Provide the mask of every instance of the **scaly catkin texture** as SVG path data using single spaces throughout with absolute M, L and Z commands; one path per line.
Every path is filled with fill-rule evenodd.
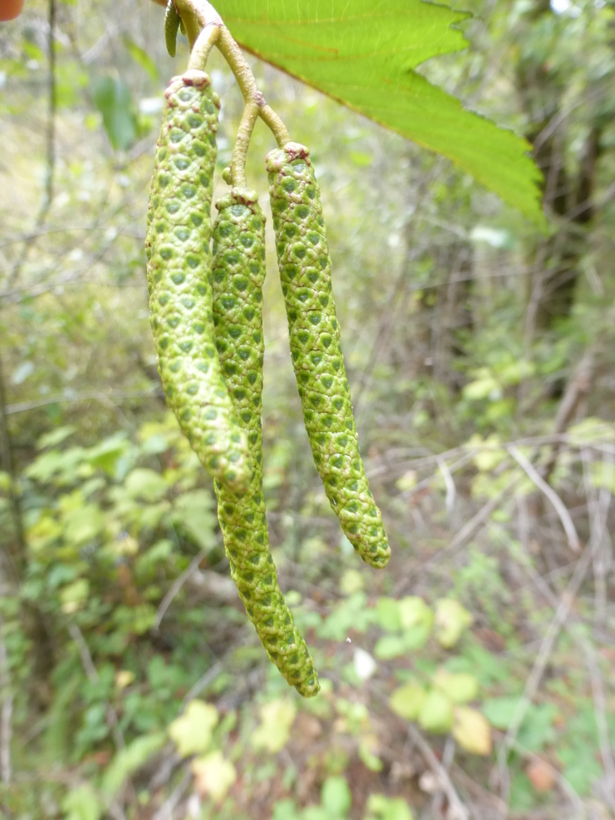
M 235 188 L 217 204 L 219 213 L 214 229 L 214 257 L 212 273 L 215 333 L 223 375 L 242 426 L 247 434 L 254 463 L 253 477 L 246 492 L 240 495 L 216 482 L 219 518 L 232 575 L 247 612 L 265 649 L 284 677 L 303 697 L 311 697 L 319 692 L 318 676 L 304 640 L 299 634 L 278 584 L 275 565 L 270 553 L 267 521 L 262 486 L 262 443 L 261 420 L 264 345 L 262 322 L 262 289 L 265 277 L 265 218 L 254 192 Z
M 292 142 L 269 153 L 266 161 L 279 267 L 289 326 L 291 353 L 306 426 L 315 464 L 323 482 L 328 499 L 347 537 L 364 561 L 376 568 L 384 567 L 389 561 L 390 551 L 380 512 L 373 499 L 360 454 L 342 353 L 340 332 L 332 294 L 331 264 L 318 186 L 307 147 Z
M 238 423 L 230 396 L 222 378 L 214 337 L 212 295 L 210 280 L 211 266 L 211 207 L 219 102 L 207 73 L 192 70 L 172 79 L 167 91 L 162 127 L 157 146 L 147 214 L 146 253 L 151 322 L 162 383 L 169 404 L 202 464 L 217 479 L 239 490 L 248 484 L 251 474 L 247 437 Z

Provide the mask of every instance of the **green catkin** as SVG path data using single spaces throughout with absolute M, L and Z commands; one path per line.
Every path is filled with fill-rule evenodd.
M 214 257 L 212 271 L 215 333 L 223 375 L 242 425 L 247 434 L 254 465 L 253 477 L 246 492 L 240 495 L 216 482 L 219 518 L 232 576 L 248 614 L 267 653 L 287 681 L 304 697 L 315 696 L 319 690 L 318 676 L 304 640 L 299 634 L 278 583 L 275 565 L 270 553 L 267 521 L 262 486 L 262 440 L 261 421 L 264 345 L 262 322 L 262 289 L 265 277 L 265 218 L 254 192 L 235 188 L 217 204 L 219 213 L 214 228 Z
M 162 127 L 157 146 L 147 214 L 146 253 L 151 322 L 162 383 L 169 404 L 202 464 L 215 478 L 239 490 L 248 484 L 252 472 L 247 437 L 236 419 L 232 402 L 222 377 L 214 337 L 211 274 L 211 202 L 216 153 L 216 135 L 220 102 L 206 73 L 190 69 L 184 75 L 173 78 L 166 92 Z
M 279 267 L 289 326 L 291 353 L 306 426 L 315 464 L 323 482 L 328 499 L 347 537 L 364 561 L 376 568 L 384 567 L 389 561 L 390 551 L 380 512 L 371 493 L 359 450 L 332 291 L 330 258 L 318 187 L 308 150 L 305 146 L 292 142 L 269 153 L 266 161 Z
M 169 0 L 166 9 L 164 21 L 164 32 L 165 42 L 168 54 L 173 58 L 176 56 L 177 38 L 178 31 L 180 27 L 181 19 L 172 0 Z

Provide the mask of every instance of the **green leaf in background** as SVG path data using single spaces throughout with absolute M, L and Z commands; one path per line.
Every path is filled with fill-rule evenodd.
M 149 502 L 155 502 L 164 496 L 169 488 L 165 480 L 160 474 L 149 468 L 136 468 L 130 472 L 125 481 L 124 488 L 129 495 L 134 498 L 141 498 Z
M 96 107 L 102 115 L 104 128 L 114 149 L 125 150 L 131 146 L 136 136 L 136 120 L 129 88 L 123 81 L 106 75 L 95 80 L 92 85 L 93 100 Z
M 467 702 L 476 699 L 478 695 L 479 684 L 477 678 L 473 675 L 469 673 L 452 673 L 442 667 L 436 672 L 431 681 L 433 685 L 449 697 L 454 703 L 459 704 Z
M 410 683 L 395 690 L 390 697 L 389 702 L 392 710 L 400 716 L 408 720 L 414 720 L 418 718 L 426 698 L 426 693 L 423 687 L 418 684 Z
M 444 733 L 450 730 L 453 724 L 454 714 L 453 705 L 450 699 L 436 689 L 432 689 L 427 695 L 423 703 L 418 717 L 418 721 L 422 728 L 433 733 Z
M 127 50 L 134 61 L 145 70 L 151 80 L 155 83 L 159 83 L 159 72 L 155 63 L 145 50 L 135 43 L 128 35 L 124 34 L 122 40 Z
M 192 537 L 202 548 L 213 547 L 214 543 L 213 531 L 216 525 L 216 521 L 211 494 L 204 490 L 194 490 L 183 494 L 177 498 L 174 505 L 173 520 L 176 525 L 181 525 L 189 532 Z
M 472 615 L 463 606 L 453 599 L 440 599 L 436 605 L 435 619 L 436 631 L 435 636 L 438 642 L 445 648 L 451 648 L 458 642 L 464 631 L 472 622 Z
M 346 815 L 350 809 L 352 802 L 352 796 L 349 787 L 344 777 L 339 776 L 330 776 L 323 783 L 321 794 L 321 800 L 323 808 L 328 812 L 328 817 L 342 817 Z
M 65 820 L 99 820 L 103 813 L 103 808 L 92 786 L 87 782 L 70 790 L 67 794 L 62 802 L 62 808 Z
M 377 816 L 381 820 L 413 820 L 413 815 L 407 803 L 401 798 L 391 798 L 381 794 L 371 794 L 367 801 L 367 811 Z M 366 820 L 370 820 L 369 816 Z
M 371 119 L 429 149 L 447 157 L 536 223 L 543 226 L 544 220 L 539 201 L 540 172 L 528 155 L 531 147 L 527 141 L 474 113 L 465 110 L 457 99 L 431 84 L 414 70 L 422 63 L 435 56 L 465 49 L 467 43 L 461 32 L 452 27 L 467 18 L 467 14 L 444 6 L 413 0 L 316 0 L 300 3 L 287 0 L 270 0 L 266 3 L 255 3 L 250 0 L 220 0 L 216 5 L 235 38 L 249 51 Z
M 101 785 L 101 791 L 111 798 L 119 790 L 125 779 L 146 763 L 148 759 L 162 747 L 166 739 L 166 735 L 159 732 L 138 737 L 117 753 L 106 770 Z

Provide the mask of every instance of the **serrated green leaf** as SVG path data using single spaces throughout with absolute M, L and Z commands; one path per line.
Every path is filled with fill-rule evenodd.
M 242 0 L 220 0 L 216 5 L 233 35 L 246 49 L 369 118 L 429 149 L 445 156 L 538 224 L 544 227 L 545 221 L 539 202 L 540 173 L 528 154 L 531 147 L 525 140 L 472 112 L 465 110 L 457 99 L 431 84 L 415 70 L 420 64 L 437 55 L 458 51 L 468 46 L 464 36 L 456 27 L 468 14 L 444 6 L 413 0 L 317 0 L 291 3 L 286 0 L 270 0 L 265 4 Z

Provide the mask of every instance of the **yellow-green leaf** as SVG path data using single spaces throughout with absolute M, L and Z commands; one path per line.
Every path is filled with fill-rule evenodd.
M 296 713 L 296 708 L 292 701 L 285 699 L 278 699 L 265 704 L 261 709 L 261 724 L 252 736 L 251 743 L 255 749 L 264 749 L 272 753 L 277 753 L 287 744 L 290 734 L 290 729 L 294 721 Z
M 453 599 L 440 599 L 437 603 L 435 616 L 436 638 L 441 645 L 446 648 L 451 648 L 458 642 L 463 632 L 472 622 L 472 615 L 458 602 Z
M 436 689 L 432 689 L 427 695 L 421 707 L 418 717 L 418 722 L 424 729 L 433 733 L 443 733 L 449 731 L 453 723 L 453 703 L 446 695 Z
M 487 719 L 477 710 L 464 706 L 457 706 L 454 711 L 454 721 L 452 731 L 453 736 L 465 750 L 477 755 L 489 755 L 492 748 L 491 730 Z
M 185 757 L 195 753 L 202 753 L 209 747 L 213 730 L 218 721 L 218 712 L 214 706 L 199 700 L 195 700 L 189 703 L 183 715 L 174 720 L 168 727 L 168 733 L 174 742 L 181 757 Z
M 423 687 L 418 684 L 411 683 L 397 689 L 391 695 L 389 701 L 392 710 L 400 716 L 408 720 L 416 720 L 420 713 L 426 698 L 426 693 Z
M 194 775 L 196 788 L 202 797 L 210 796 L 216 802 L 221 802 L 236 779 L 236 769 L 229 760 L 225 759 L 220 751 L 214 751 L 206 756 L 200 757 L 192 761 L 191 768 Z

